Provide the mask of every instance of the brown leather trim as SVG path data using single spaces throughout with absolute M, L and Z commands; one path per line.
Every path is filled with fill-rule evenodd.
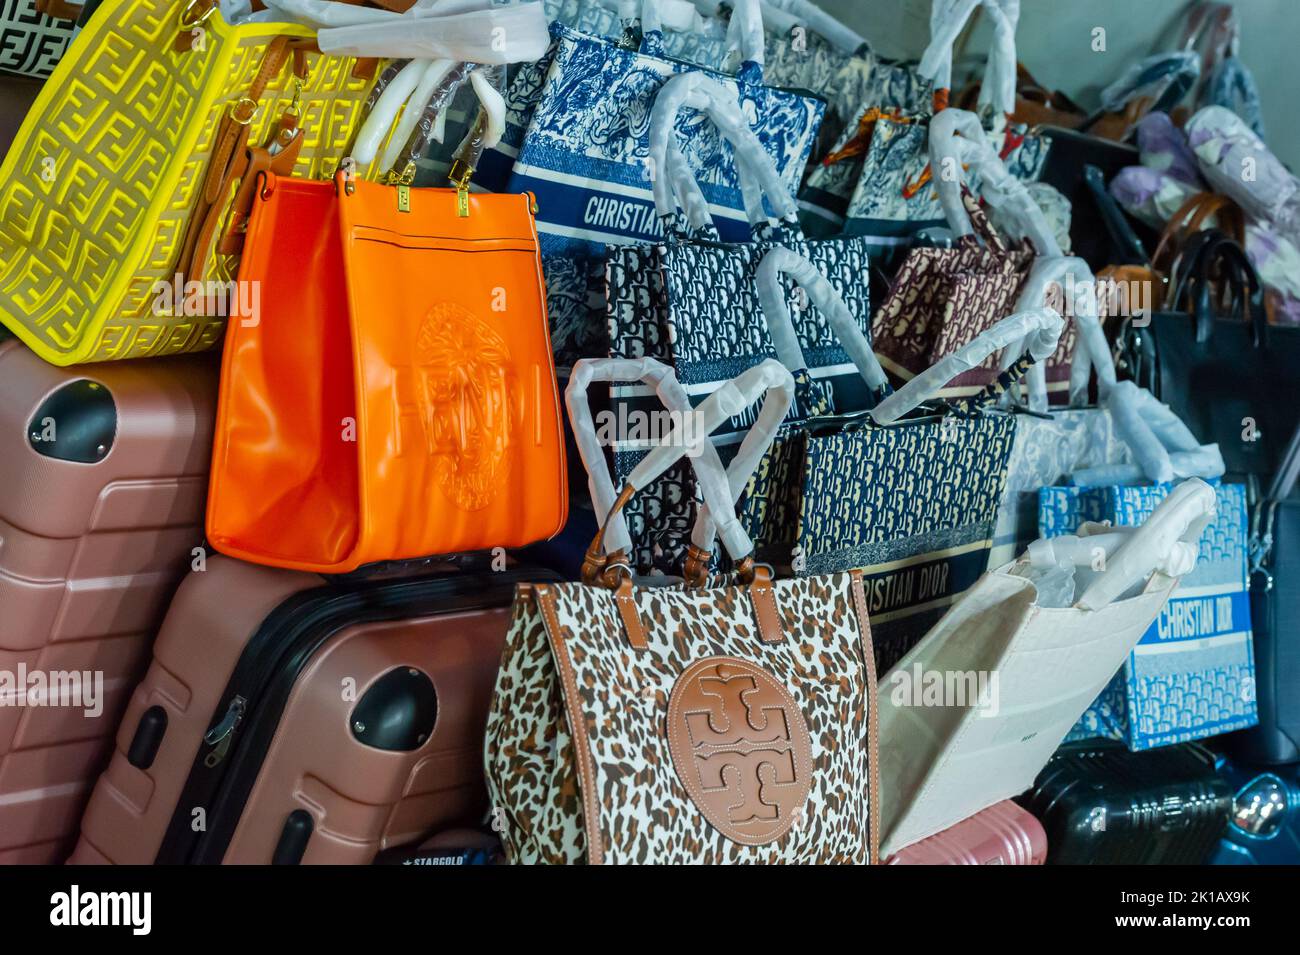
M 712 553 L 704 550 L 691 543 L 688 548 L 683 565 L 683 577 L 687 587 L 696 588 L 703 586 L 707 580 L 709 567 L 712 557 Z
M 598 865 L 603 863 L 603 844 L 600 836 L 598 800 L 595 791 L 595 769 L 573 669 L 555 607 L 555 595 L 551 586 L 537 583 L 532 590 L 541 613 L 561 679 L 566 711 L 575 752 L 583 807 L 589 864 Z
M 866 692 L 868 709 L 869 763 L 869 795 L 870 865 L 879 864 L 880 816 L 880 783 L 877 678 L 875 670 L 874 651 L 868 615 L 862 571 L 856 569 L 850 572 L 852 595 L 860 632 L 864 666 L 867 678 Z
M 252 163 L 248 141 L 252 123 L 237 122 L 235 112 L 240 103 L 251 101 L 255 108 L 270 82 L 282 69 L 291 52 L 291 39 L 280 35 L 268 43 L 257 73 L 246 94 L 222 119 L 215 147 L 205 177 L 202 191 L 194 206 L 177 267 L 184 279 L 203 279 L 202 272 L 211 244 L 219 229 L 226 210 L 223 200 L 228 194 L 232 184 L 241 182 Z M 305 59 L 300 59 L 298 48 L 292 48 L 295 70 L 301 65 L 305 71 Z M 245 220 L 251 205 L 251 200 L 243 207 L 237 206 Z M 286 160 L 277 155 L 274 161 L 282 168 Z M 297 155 L 297 148 L 291 146 L 294 162 Z
M 764 643 L 773 644 L 781 642 L 785 636 L 773 590 L 770 571 L 764 566 L 755 566 L 753 582 L 747 587 L 753 605 L 755 617 L 760 637 Z
M 291 176 L 304 138 L 299 134 L 294 136 L 288 146 L 272 156 L 267 148 L 255 147 L 247 151 L 242 171 L 231 182 L 237 181 L 239 186 L 231 206 L 226 230 L 217 243 L 218 250 L 222 255 L 233 256 L 241 253 L 248 221 L 261 174 L 268 172 L 286 177 Z M 191 273 L 198 277 L 204 265 L 213 241 L 221 225 L 222 207 L 214 205 L 208 212 L 191 267 Z
M 635 588 L 630 577 L 624 576 L 615 592 L 615 600 L 629 643 L 634 650 L 641 651 L 648 649 L 646 633 L 634 599 Z
M 36 10 L 53 19 L 76 21 L 82 12 L 82 4 L 66 2 L 66 0 L 36 0 Z
M 378 71 L 379 59 L 371 57 L 356 58 L 351 75 L 354 79 L 366 81 L 370 81 L 374 79 Z
M 604 539 L 609 522 L 616 515 L 621 512 L 627 503 L 636 492 L 636 488 L 628 483 L 619 493 L 608 514 L 602 517 L 596 534 L 585 553 L 584 563 L 599 564 L 603 566 L 608 562 L 603 554 L 604 546 Z

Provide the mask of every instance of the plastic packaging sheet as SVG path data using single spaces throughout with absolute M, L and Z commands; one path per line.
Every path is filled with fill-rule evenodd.
M 268 0 L 268 7 L 318 28 L 317 41 L 323 53 L 347 56 L 461 60 L 482 63 L 512 63 L 540 59 L 549 48 L 549 30 L 542 3 L 498 5 L 489 0 L 444 0 L 434 3 L 418 3 L 404 14 L 320 0 Z
M 828 41 L 843 53 L 852 54 L 857 52 L 868 45 L 866 39 L 809 0 L 771 0 L 769 4 L 764 4 L 764 19 L 770 26 L 774 26 L 773 15 L 776 10 L 787 13 L 799 23 L 806 26 Z
M 1173 80 L 1182 74 L 1188 83 L 1200 76 L 1200 54 L 1194 51 L 1179 51 L 1154 54 L 1129 65 L 1119 77 L 1101 92 L 1102 109 L 1107 112 L 1118 113 L 1123 112 L 1129 103 L 1141 97 L 1159 98 Z
M 1171 409 L 1132 382 L 1118 382 L 1112 389 L 1105 403 L 1113 418 L 1117 433 L 1129 448 L 1142 475 L 1155 482 L 1167 482 L 1183 476 L 1218 477 L 1224 473 L 1225 466 L 1217 445 L 1200 445 L 1192 433 Z M 1177 474 L 1171 455 L 1180 452 L 1179 464 L 1182 469 L 1195 469 L 1187 474 Z M 1093 475 L 1085 472 L 1075 476 L 1076 483 L 1093 483 Z
M 705 16 L 688 0 L 599 0 L 605 7 L 617 10 L 621 19 L 625 24 L 631 21 L 639 21 L 643 32 L 658 29 L 665 31 L 722 36 L 726 33 L 726 25 L 720 20 L 712 16 Z
M 1069 256 L 1040 256 L 1034 261 L 1028 278 L 1015 307 L 1015 311 L 1023 311 L 1046 304 L 1051 286 L 1058 286 L 1065 307 L 1062 314 L 1073 317 L 1079 333 L 1079 342 L 1071 365 L 1070 405 L 1086 404 L 1090 373 L 1094 366 L 1098 371 L 1099 395 L 1103 401 L 1116 381 L 1114 363 L 1099 320 L 1095 280 L 1086 263 L 1080 258 Z M 1047 411 L 1045 366 L 1040 363 L 1033 366 L 1028 373 L 1030 410 L 1040 412 Z M 1005 370 L 1023 350 L 1018 353 L 1011 349 L 1005 352 L 1001 364 Z
M 1113 527 L 1089 523 L 1081 527 L 1078 534 L 1036 540 L 1027 547 L 1024 562 L 1013 567 L 1011 573 L 1034 582 L 1037 593 L 1035 604 L 1040 607 L 1070 607 L 1104 570 L 1110 559 L 1139 529 L 1132 527 Z M 1194 568 L 1198 555 L 1197 541 L 1178 540 L 1154 566 L 1156 570 L 1170 577 L 1182 577 Z M 1129 595 L 1121 592 L 1116 598 Z M 1141 580 L 1133 586 L 1141 587 Z
M 1192 478 L 1174 487 L 1148 519 L 1107 558 L 1104 571 L 1091 582 L 1076 602 L 1076 606 L 1085 610 L 1100 610 L 1147 578 L 1154 570 L 1172 577 L 1182 576 L 1167 570 L 1189 571 L 1194 566 L 1197 543 L 1216 512 L 1216 494 L 1212 487 L 1200 479 Z
M 1048 306 L 1040 306 L 1005 318 L 956 351 L 940 360 L 913 378 L 868 413 L 877 424 L 893 423 L 934 395 L 956 376 L 979 365 L 990 355 L 1009 347 L 1023 347 L 1036 362 L 1042 362 L 1055 351 L 1064 323 L 1059 314 Z
M 768 251 L 757 268 L 755 280 L 760 304 L 777 356 L 786 367 L 793 371 L 807 367 L 795 332 L 781 277 L 786 274 L 804 291 L 830 325 L 840 345 L 844 348 L 873 393 L 880 393 L 888 389 L 888 380 L 858 323 L 847 305 L 825 276 L 805 257 L 785 247 L 777 246 Z
M 738 53 L 742 62 L 752 62 L 761 65 L 765 62 L 765 43 L 764 22 L 762 10 L 759 0 L 738 0 L 734 3 L 727 31 L 727 48 L 730 53 Z
M 1185 129 L 1202 174 L 1214 189 L 1236 201 L 1250 217 L 1286 224 L 1285 208 L 1300 192 L 1300 179 L 1290 173 L 1255 132 L 1234 112 L 1222 106 L 1209 106 L 1198 111 L 1187 121 Z M 1246 168 L 1253 172 L 1249 177 L 1242 175 Z
M 1029 239 L 1038 255 L 1054 257 L 1063 255 L 1049 223 L 1022 183 L 1011 175 L 989 143 L 978 118 L 972 112 L 949 108 L 935 115 L 930 124 L 929 147 L 934 181 L 946 219 L 956 236 L 972 234 L 973 228 L 962 202 L 960 171 L 967 165 L 979 173 L 983 199 L 999 210 L 1003 220 L 1015 224 L 1017 233 Z

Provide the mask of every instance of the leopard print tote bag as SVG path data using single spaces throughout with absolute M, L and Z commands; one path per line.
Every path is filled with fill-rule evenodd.
M 631 473 L 587 555 L 593 583 L 524 585 L 518 592 L 487 725 L 485 762 L 494 821 L 512 863 L 673 864 L 876 862 L 880 789 L 876 763 L 875 672 L 861 576 L 854 572 L 774 582 L 768 569 L 754 563 L 737 519 L 726 481 L 702 481 L 707 501 L 692 541 L 711 550 L 714 526 L 738 564 L 737 582 L 723 586 L 643 585 L 605 555 L 603 536 L 629 498 L 686 449 L 676 430 Z M 725 384 L 692 413 L 694 434 L 704 435 L 766 392 L 749 447 L 736 457 L 752 467 L 792 401 L 794 379 L 777 361 L 768 360 Z M 605 465 L 598 454 L 589 466 L 593 474 Z

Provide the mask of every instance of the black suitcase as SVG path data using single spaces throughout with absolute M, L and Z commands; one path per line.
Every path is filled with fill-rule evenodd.
M 1282 465 L 1267 494 L 1257 506 L 1252 536 L 1268 543 L 1251 578 L 1251 610 L 1256 670 L 1256 699 L 1259 718 L 1258 726 L 1231 735 L 1227 738 L 1235 756 L 1245 763 L 1273 765 L 1300 762 L 1300 500 L 1293 496 L 1296 474 L 1300 469 L 1300 432 L 1292 438 Z
M 1200 744 L 1183 744 L 1133 754 L 1117 742 L 1095 740 L 1060 748 L 1039 775 L 1032 789 L 1017 800 L 1041 821 L 1048 835 L 1048 864 L 1201 864 L 1211 852 L 1224 829 L 1232 807 L 1230 784 L 1215 772 L 1215 756 Z

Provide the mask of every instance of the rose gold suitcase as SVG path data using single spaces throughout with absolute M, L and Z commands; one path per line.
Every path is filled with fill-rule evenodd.
M 214 556 L 181 585 L 159 635 L 152 667 L 130 701 L 110 766 L 100 778 L 82 824 L 82 834 L 71 863 L 371 863 L 382 850 L 418 842 L 437 830 L 482 824 L 488 806 L 482 771 L 483 733 L 516 582 L 538 579 L 538 570 L 451 570 L 385 579 L 327 578 Z
M 45 363 L 14 339 L 0 342 L 0 863 L 60 863 L 71 849 L 85 802 L 112 749 L 112 735 L 131 690 L 147 665 L 149 648 L 170 599 L 200 542 L 214 416 L 217 366 L 211 359 L 170 359 L 60 368 Z
M 1002 801 L 941 832 L 901 849 L 886 860 L 886 864 L 919 865 L 1043 865 L 1047 855 L 1047 839 L 1043 827 L 1035 817 L 1011 801 Z

